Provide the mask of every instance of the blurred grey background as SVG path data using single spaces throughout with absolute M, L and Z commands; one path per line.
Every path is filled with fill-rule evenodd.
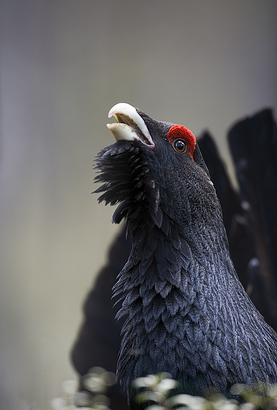
M 206 128 L 215 136 L 221 153 L 232 173 L 225 132 L 236 120 L 266 107 L 277 108 L 277 4 L 276 0 L 49 0 L 0 0 L 1 43 L 1 88 L 0 191 L 1 211 L 0 230 L 1 240 L 0 351 L 0 410 L 48 409 L 48 401 L 60 393 L 60 384 L 67 379 L 76 377 L 69 360 L 69 353 L 82 319 L 81 306 L 97 271 L 104 263 L 107 248 L 118 229 L 110 223 L 112 208 L 97 205 L 97 197 L 92 194 L 94 173 L 92 169 L 93 158 L 101 148 L 113 142 L 112 136 L 106 128 L 108 109 L 117 102 L 128 102 L 140 108 L 154 118 L 184 124 L 198 136 Z

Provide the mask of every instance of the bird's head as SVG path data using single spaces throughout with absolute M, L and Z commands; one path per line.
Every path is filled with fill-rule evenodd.
M 195 138 L 191 131 L 184 126 L 155 120 L 140 110 L 126 103 L 118 103 L 109 110 L 108 116 L 116 118 L 117 123 L 106 124 L 115 137 L 116 143 L 104 149 L 97 155 L 96 168 L 99 172 L 96 181 L 105 183 L 95 192 L 103 192 L 98 201 L 113 204 L 120 203 L 112 218 L 113 222 L 119 223 L 124 216 L 131 220 L 136 218 L 152 220 L 158 227 L 162 226 L 165 215 L 172 221 L 180 225 L 190 225 L 194 221 L 202 218 L 208 212 L 213 212 L 214 207 L 219 208 L 213 185 L 210 180 L 208 171 Z

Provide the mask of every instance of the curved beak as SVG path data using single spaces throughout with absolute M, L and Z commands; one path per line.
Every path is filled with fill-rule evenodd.
M 125 103 L 118 103 L 111 108 L 108 114 L 108 118 L 114 117 L 117 122 L 111 124 L 107 124 L 107 126 L 114 136 L 117 141 L 122 140 L 129 141 L 138 140 L 150 148 L 154 148 L 155 145 L 147 127 L 142 117 L 140 116 L 135 108 L 129 104 Z

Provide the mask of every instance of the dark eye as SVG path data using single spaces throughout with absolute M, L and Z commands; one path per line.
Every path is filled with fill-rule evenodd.
M 177 152 L 182 153 L 186 151 L 187 147 L 187 146 L 186 142 L 182 139 L 178 139 L 174 140 L 172 145 L 173 145 L 174 148 Z

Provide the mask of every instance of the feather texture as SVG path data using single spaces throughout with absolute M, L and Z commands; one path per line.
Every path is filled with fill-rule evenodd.
M 180 155 L 174 151 L 165 136 L 172 124 L 155 121 L 138 110 L 149 130 L 156 149 L 151 149 L 139 141 L 119 141 L 99 153 L 96 160 L 96 168 L 99 172 L 95 180 L 103 184 L 95 191 L 101 194 L 98 201 L 117 206 L 112 219 L 117 223 L 126 218 L 128 235 L 132 243 L 132 249 L 128 261 L 121 271 L 114 289 L 114 295 L 122 300 L 122 305 L 116 317 L 126 319 L 122 328 L 122 340 L 118 363 L 118 377 L 125 389 L 129 391 L 132 379 L 151 373 L 168 372 L 181 382 L 183 393 L 202 394 L 206 388 L 212 386 L 225 393 L 234 383 L 253 383 L 258 380 L 277 382 L 277 335 L 265 322 L 245 292 L 239 281 L 231 260 L 219 201 L 197 145 L 193 161 L 188 153 Z
M 112 219 L 118 223 L 124 216 L 127 220 L 127 231 L 132 243 L 132 250 L 128 261 L 121 271 L 114 289 L 115 295 L 121 295 L 123 302 L 117 316 L 126 318 L 122 330 L 122 341 L 118 363 L 118 376 L 125 389 L 129 389 L 133 379 L 151 373 L 166 371 L 181 382 L 183 392 L 199 394 L 212 385 L 224 393 L 235 383 L 251 383 L 259 380 L 277 382 L 277 335 L 265 322 L 245 292 L 238 278 L 230 258 L 227 239 L 220 205 L 208 173 L 202 162 L 193 161 L 187 156 L 180 159 L 166 141 L 162 139 L 164 126 L 142 114 L 157 148 L 153 151 L 136 141 L 120 141 L 102 151 L 97 157 L 96 168 L 100 171 L 96 180 L 104 184 L 95 192 L 102 193 L 98 201 L 113 204 L 120 203 Z M 198 158 L 202 155 L 197 151 Z

